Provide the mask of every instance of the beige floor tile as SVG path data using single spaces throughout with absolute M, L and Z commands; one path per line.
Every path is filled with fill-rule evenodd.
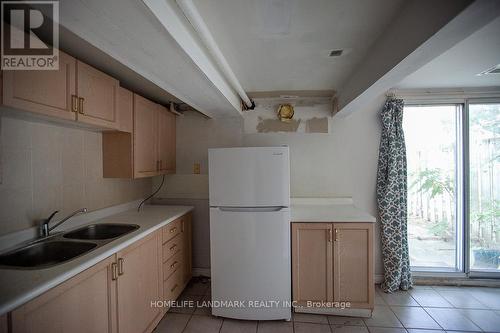
M 403 328 L 395 328 L 377 327 L 370 327 L 369 330 L 370 333 L 406 333 L 407 331 Z
M 383 298 L 378 291 L 375 292 L 374 303 L 376 305 L 387 305 L 387 304 L 384 300 Z
M 196 281 L 191 281 L 188 285 L 185 290 L 184 293 L 188 295 L 198 295 L 202 296 L 205 295 L 207 290 L 209 286 L 209 283 L 204 283 Z
M 189 321 L 184 331 L 186 333 L 218 333 L 222 325 L 223 320 L 219 318 L 207 316 L 203 316 L 193 315 Z
M 388 305 L 403 306 L 419 306 L 419 304 L 412 298 L 410 293 L 405 291 L 397 291 L 399 292 L 389 293 L 382 292 L 381 295 L 384 300 Z
M 257 331 L 257 321 L 238 320 L 228 319 L 224 319 L 220 332 L 221 333 L 256 333 Z
M 468 318 L 478 326 L 484 331 L 489 332 L 500 332 L 500 315 L 496 314 L 494 311 L 488 310 L 464 309 L 466 310 L 461 310 L 465 315 Z
M 408 333 L 435 333 L 446 332 L 443 330 L 439 330 L 421 329 L 407 329 Z
M 259 321 L 258 326 L 257 333 L 292 333 L 293 331 L 293 324 L 292 322 L 280 321 Z
M 154 332 L 157 333 L 179 333 L 183 331 L 187 324 L 191 316 L 187 314 L 171 313 L 167 313 L 160 322 L 156 328 Z
M 415 307 L 392 307 L 393 311 L 405 328 L 435 329 L 442 329 L 436 322 L 423 308 Z
M 347 326 L 341 325 L 330 325 L 331 329 L 333 333 L 367 333 L 369 332 L 367 327 L 363 326 L 351 326 L 345 325 Z
M 367 326 L 378 327 L 394 327 L 396 328 L 403 327 L 401 323 L 396 316 L 388 306 L 382 306 L 380 305 L 375 307 L 371 318 L 365 318 L 364 321 Z
M 327 324 L 329 323 L 327 317 L 328 316 L 316 314 L 297 313 L 293 313 L 292 317 L 293 321 L 297 322 L 314 323 L 323 324 Z
M 469 293 L 480 302 L 486 306 L 491 309 L 500 310 L 500 288 L 469 288 Z
M 462 313 L 456 309 L 440 308 L 424 308 L 427 312 L 440 326 L 446 330 L 454 330 L 477 331 L 481 331 L 478 326 L 477 326 Z
M 452 307 L 452 305 L 435 290 L 431 288 L 429 289 L 413 289 L 409 291 L 411 295 L 421 306 L 428 307 Z
M 210 315 L 212 314 L 212 310 L 210 306 L 210 297 L 206 295 L 204 296 L 203 296 L 197 304 L 196 310 L 195 310 L 194 314 L 201 315 Z
M 183 293 L 176 301 L 177 307 L 171 307 L 169 311 L 170 312 L 176 313 L 180 313 L 193 314 L 196 309 L 196 304 L 201 300 L 201 296 L 193 295 L 187 295 Z
M 362 318 L 353 317 L 337 316 L 328 316 L 328 320 L 330 324 L 335 325 L 357 326 L 365 326 L 365 325 Z
M 439 292 L 453 307 L 458 308 L 469 308 L 482 309 L 486 309 L 487 307 L 466 291 L 456 290 L 440 290 Z
M 294 322 L 294 333 L 331 333 L 330 325 L 312 323 L 296 322 Z

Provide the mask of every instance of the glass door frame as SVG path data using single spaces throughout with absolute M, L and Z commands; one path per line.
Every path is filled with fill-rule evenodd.
M 464 164 L 465 159 L 463 147 L 465 142 L 464 131 L 465 126 L 466 102 L 464 99 L 452 100 L 426 100 L 425 102 L 415 101 L 405 101 L 404 106 L 414 107 L 419 106 L 423 107 L 428 106 L 452 106 L 456 107 L 455 118 L 456 127 L 455 138 L 457 150 L 455 154 L 455 176 L 456 184 L 455 195 L 457 199 L 455 205 L 456 224 L 455 261 L 455 268 L 440 267 L 410 266 L 412 270 L 412 275 L 417 276 L 448 277 L 465 277 L 466 264 L 464 242 L 465 229 L 464 222 L 465 212 L 464 208 L 465 190 Z
M 464 98 L 413 100 L 405 101 L 405 106 L 455 105 L 460 108 L 457 113 L 457 124 L 456 128 L 457 132 L 456 177 L 457 187 L 456 198 L 457 196 L 456 207 L 457 220 L 456 265 L 457 269 L 433 267 L 411 266 L 413 276 L 432 277 L 467 278 L 491 278 L 500 279 L 500 271 L 498 272 L 484 270 L 471 270 L 470 252 L 471 248 L 470 243 L 470 161 L 469 105 L 473 104 L 500 104 L 500 97 L 493 98 Z
M 470 166 L 470 155 L 469 108 L 470 104 L 500 104 L 500 98 L 470 98 L 465 100 L 465 105 L 463 115 L 463 125 L 462 129 L 463 137 L 463 176 L 464 180 L 463 185 L 464 194 L 463 199 L 463 225 L 464 235 L 463 239 L 464 259 L 464 271 L 467 276 L 471 278 L 500 278 L 500 271 L 497 272 L 485 270 L 471 270 L 470 252 L 471 248 L 470 243 Z

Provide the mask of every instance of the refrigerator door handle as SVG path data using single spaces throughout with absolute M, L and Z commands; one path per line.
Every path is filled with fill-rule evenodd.
M 224 207 L 220 206 L 222 207 L 217 207 L 220 211 L 233 212 L 277 212 L 282 211 L 288 209 L 288 207 L 280 206 L 257 207 Z

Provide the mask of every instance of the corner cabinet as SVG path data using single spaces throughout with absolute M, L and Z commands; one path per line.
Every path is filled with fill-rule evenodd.
M 147 99 L 137 94 L 133 94 L 133 99 L 127 98 L 125 93 L 120 98 L 121 109 L 127 110 L 132 109 L 132 129 L 131 134 L 123 131 L 103 132 L 103 177 L 108 178 L 140 178 L 175 173 L 176 155 L 176 116 L 166 108 Z M 120 119 L 124 112 L 120 110 Z
M 292 227 L 292 273 L 293 299 L 296 303 L 295 312 L 322 313 L 343 315 L 370 316 L 374 306 L 373 253 L 373 223 L 301 223 L 293 222 Z M 341 308 L 349 301 L 349 307 Z
M 185 288 L 191 277 L 191 230 L 190 226 L 191 214 L 189 213 L 148 235 L 109 257 L 9 313 L 11 329 L 11 333 L 63 333 L 67 332 L 98 333 L 148 333 L 153 331 L 168 308 L 151 306 L 151 302 L 169 300 L 175 300 Z M 173 248 L 172 239 L 177 243 Z M 6 321 L 7 317 L 3 316 L 0 319 Z M 173 235 L 167 239 L 164 235 Z

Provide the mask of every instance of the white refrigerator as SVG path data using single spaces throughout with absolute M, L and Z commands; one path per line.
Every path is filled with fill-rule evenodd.
M 290 168 L 288 147 L 250 147 L 246 148 L 231 148 L 209 149 L 209 187 L 211 262 L 212 315 L 237 319 L 258 320 L 274 320 L 281 319 L 290 320 L 291 316 L 290 211 Z

